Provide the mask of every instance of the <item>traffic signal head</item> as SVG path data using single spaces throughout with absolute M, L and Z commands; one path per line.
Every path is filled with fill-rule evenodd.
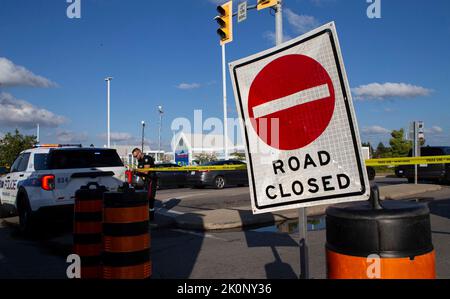
M 219 26 L 219 30 L 218 28 L 217 32 L 221 39 L 220 44 L 223 45 L 232 41 L 233 39 L 233 20 L 232 1 L 230 1 L 218 7 L 217 6 L 217 10 L 219 14 L 219 15 L 215 17 L 215 19 Z
M 272 7 L 278 4 L 278 0 L 258 0 L 257 5 L 257 10 L 261 10 L 267 8 Z

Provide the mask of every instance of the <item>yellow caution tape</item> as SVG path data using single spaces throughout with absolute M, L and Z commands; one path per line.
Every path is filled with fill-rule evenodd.
M 434 156 L 430 157 L 417 157 L 395 158 L 372 159 L 366 161 L 366 166 L 373 166 L 371 167 L 380 166 L 390 166 L 413 165 L 418 165 L 437 164 L 441 164 L 450 163 L 450 156 Z
M 450 156 L 434 156 L 432 157 L 416 157 L 394 158 L 372 159 L 365 161 L 366 166 L 376 167 L 377 166 L 389 166 L 412 165 L 442 164 L 450 163 Z M 248 166 L 244 165 L 227 165 L 223 166 L 193 166 L 177 167 L 155 168 L 136 169 L 136 171 L 141 173 L 156 172 L 182 172 L 205 171 L 227 171 L 246 170 Z
M 150 168 L 136 169 L 137 172 L 145 173 L 152 172 L 182 172 L 187 171 L 185 172 L 200 171 L 227 171 L 246 170 L 248 166 L 244 165 L 226 165 L 224 166 L 191 166 L 179 167 L 157 168 Z

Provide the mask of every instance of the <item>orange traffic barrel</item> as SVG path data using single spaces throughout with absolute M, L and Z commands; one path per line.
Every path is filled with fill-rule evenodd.
M 352 204 L 345 207 L 334 206 L 327 209 L 326 221 L 327 229 L 326 257 L 327 261 L 327 274 L 329 279 L 436 279 L 435 260 L 435 253 L 432 240 L 429 208 L 425 205 L 411 202 L 397 201 L 385 201 L 380 204 L 378 188 L 373 188 L 370 201 Z
M 106 188 L 95 183 L 92 183 L 82 187 L 75 193 L 74 220 L 74 233 L 73 237 L 74 253 L 80 256 L 81 262 L 81 279 L 100 279 L 102 275 L 101 265 L 102 247 L 103 196 L 103 193 L 107 191 Z
M 146 192 L 139 192 L 126 188 L 124 192 L 109 192 L 104 194 L 104 219 L 103 230 L 104 236 L 103 251 L 103 279 L 146 279 L 151 277 L 152 269 L 150 254 L 149 208 Z

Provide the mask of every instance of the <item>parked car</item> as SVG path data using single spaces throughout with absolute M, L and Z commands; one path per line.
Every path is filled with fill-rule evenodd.
M 157 183 L 157 189 L 164 189 L 174 187 L 182 188 L 186 186 L 187 182 L 186 181 L 187 171 L 180 171 L 176 168 L 182 167 L 173 163 L 162 163 L 160 164 L 156 164 L 154 168 L 173 168 L 175 172 L 156 172 L 158 178 Z M 143 180 L 140 176 L 134 175 L 131 178 L 131 184 L 135 189 L 140 190 L 145 189 L 145 184 Z
M 247 170 L 242 170 L 220 171 L 213 170 L 215 171 L 204 170 L 198 171 L 193 171 L 187 175 L 187 181 L 190 186 L 199 188 L 209 186 L 211 186 L 217 189 L 222 189 L 228 186 L 235 185 L 239 186 L 243 186 L 248 185 L 248 177 Z M 200 166 L 214 166 L 237 165 L 246 165 L 244 162 L 236 160 L 227 160 L 223 161 L 218 161 L 207 163 Z
M 182 188 L 186 186 L 187 182 L 186 180 L 187 172 L 185 171 L 179 171 L 176 169 L 182 167 L 173 163 L 163 163 L 161 164 L 156 164 L 154 168 L 173 168 L 175 172 L 157 172 L 157 178 L 158 176 L 157 184 L 157 188 L 160 189 L 174 187 Z
M 450 164 L 431 164 L 427 165 L 418 165 L 418 180 L 426 180 L 435 181 L 441 183 L 450 183 Z M 450 155 L 450 147 L 440 146 L 429 146 L 421 148 L 421 156 L 425 157 L 428 156 L 443 156 Z M 396 167 L 395 172 L 398 177 L 402 177 L 408 179 L 409 184 L 415 182 L 415 169 L 414 165 L 405 165 Z M 411 150 L 408 157 L 412 157 L 412 152 Z

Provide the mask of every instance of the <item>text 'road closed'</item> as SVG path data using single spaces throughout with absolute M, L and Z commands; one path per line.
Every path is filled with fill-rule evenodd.
M 301 196 L 307 194 L 313 195 L 318 193 L 329 192 L 333 192 L 347 189 L 350 185 L 350 177 L 342 172 L 341 174 L 331 175 L 325 175 L 318 177 L 309 178 L 303 181 L 296 180 L 288 184 L 284 184 L 268 185 L 265 189 L 267 198 L 274 200 L 293 197 L 291 196 Z M 306 154 L 304 157 L 299 157 L 293 156 L 286 160 L 278 160 L 273 162 L 273 171 L 276 176 L 281 176 L 288 173 L 304 171 L 312 168 L 325 167 L 329 165 L 332 160 L 330 154 L 325 151 L 320 151 L 315 155 Z

